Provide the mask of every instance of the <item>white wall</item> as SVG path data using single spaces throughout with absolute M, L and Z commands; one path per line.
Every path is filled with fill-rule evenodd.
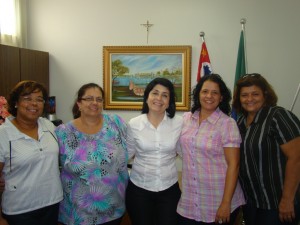
M 279 104 L 289 109 L 300 81 L 298 65 L 300 57 L 300 30 L 299 26 L 300 16 L 300 1 L 296 0 L 283 1 L 279 0 L 228 0 L 224 1 L 218 0 L 77 0 L 28 0 L 28 48 L 46 51 L 50 52 L 50 94 L 56 96 L 57 102 L 57 116 L 66 122 L 72 119 L 71 109 L 76 91 L 83 84 L 89 82 L 96 82 L 102 85 L 103 81 L 102 45 L 146 45 L 146 29 L 140 25 L 148 20 L 154 24 L 149 33 L 149 45 L 192 45 L 192 85 L 195 84 L 201 41 L 198 33 L 204 30 L 207 45 L 214 72 L 221 74 L 229 87 L 233 86 L 238 44 L 241 29 L 240 18 L 246 18 L 246 38 L 248 65 L 248 71 L 262 73 L 274 87 L 279 97 Z M 111 111 L 108 113 L 117 113 L 127 120 L 141 113 L 137 111 Z M 298 99 L 294 111 L 300 118 L 300 100 Z

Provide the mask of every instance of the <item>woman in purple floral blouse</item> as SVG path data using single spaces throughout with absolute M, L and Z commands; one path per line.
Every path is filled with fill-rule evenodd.
M 56 130 L 60 148 L 60 161 L 62 168 L 61 176 L 64 193 L 64 200 L 60 203 L 59 217 L 59 221 L 64 224 L 71 225 L 93 225 L 97 224 L 114 225 L 119 225 L 125 210 L 125 203 L 124 198 L 128 179 L 127 162 L 128 157 L 125 138 L 126 132 L 126 125 L 122 118 L 116 115 L 112 115 L 102 114 L 104 93 L 101 87 L 94 83 L 90 83 L 82 86 L 79 90 L 73 109 L 74 120 L 59 126 Z

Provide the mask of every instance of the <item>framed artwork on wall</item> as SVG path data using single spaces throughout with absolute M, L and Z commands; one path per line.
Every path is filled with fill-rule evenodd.
M 150 81 L 157 77 L 163 77 L 169 79 L 174 85 L 176 96 L 176 109 L 182 111 L 188 111 L 190 107 L 191 75 L 191 46 L 183 45 L 185 46 L 103 46 L 103 85 L 105 93 L 104 104 L 104 109 L 109 110 L 139 110 L 142 108 L 143 98 L 145 88 Z

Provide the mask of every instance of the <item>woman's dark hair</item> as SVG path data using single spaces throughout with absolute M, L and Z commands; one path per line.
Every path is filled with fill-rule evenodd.
M 253 73 L 251 74 L 247 74 L 238 80 L 235 89 L 233 101 L 233 106 L 237 113 L 241 113 L 247 116 L 247 112 L 243 109 L 241 105 L 240 98 L 241 89 L 244 87 L 256 86 L 260 88 L 262 90 L 265 100 L 264 106 L 276 106 L 278 98 L 273 88 L 267 81 L 264 77 L 257 73 Z
M 32 93 L 38 92 L 41 91 L 43 95 L 43 99 L 45 100 L 45 104 L 46 103 L 48 99 L 48 93 L 45 87 L 41 84 L 35 81 L 29 80 L 23 80 L 25 81 L 20 81 L 11 91 L 8 98 L 8 109 L 9 113 L 15 117 L 17 116 L 17 110 L 16 105 L 19 100 L 20 97 L 23 96 L 29 95 Z M 46 109 L 45 105 L 44 106 L 43 115 L 45 115 Z
M 176 103 L 175 105 L 176 100 L 174 87 L 171 81 L 165 78 L 155 78 L 148 84 L 144 92 L 143 105 L 142 110 L 142 114 L 145 114 L 149 112 L 149 108 L 147 102 L 147 101 L 149 94 L 156 85 L 161 85 L 165 87 L 169 90 L 170 93 L 169 106 L 166 110 L 168 118 L 173 118 L 175 114 L 176 110 Z
M 80 87 L 80 88 L 77 93 L 77 97 L 74 102 L 73 109 L 72 107 L 73 118 L 75 119 L 80 117 L 81 115 L 81 113 L 77 104 L 77 102 L 79 102 L 81 101 L 83 96 L 88 89 L 92 88 L 96 88 L 100 90 L 102 94 L 102 98 L 104 98 L 104 92 L 102 88 L 98 84 L 94 83 L 87 83 Z
M 191 112 L 193 113 L 198 110 L 201 109 L 201 103 L 200 105 L 199 95 L 205 81 L 211 81 L 218 84 L 219 85 L 220 93 L 222 97 L 222 100 L 218 106 L 223 113 L 227 115 L 229 115 L 231 111 L 230 103 L 231 99 L 232 99 L 230 90 L 227 87 L 220 75 L 216 74 L 210 74 L 212 75 L 207 75 L 201 78 L 201 79 L 193 90 L 192 95 L 193 104 L 192 107 Z

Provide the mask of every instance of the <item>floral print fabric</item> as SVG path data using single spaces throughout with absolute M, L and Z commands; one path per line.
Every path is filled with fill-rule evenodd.
M 65 224 L 71 225 L 88 225 L 101 224 L 121 217 L 125 211 L 125 204 L 124 199 L 128 178 L 127 161 L 128 157 L 126 145 L 126 124 L 118 115 L 109 115 L 103 114 L 103 126 L 100 132 L 92 135 L 83 133 L 77 130 L 72 121 L 66 124 L 60 125 L 56 130 L 60 148 L 60 162 L 62 167 L 61 176 L 64 193 L 64 200 L 60 203 L 59 221 Z
M 6 116 L 7 118 L 10 114 L 8 113 L 7 106 L 8 108 L 7 104 L 7 100 L 4 98 L 6 97 L 0 96 L 0 126 L 3 122 L 4 123 Z

